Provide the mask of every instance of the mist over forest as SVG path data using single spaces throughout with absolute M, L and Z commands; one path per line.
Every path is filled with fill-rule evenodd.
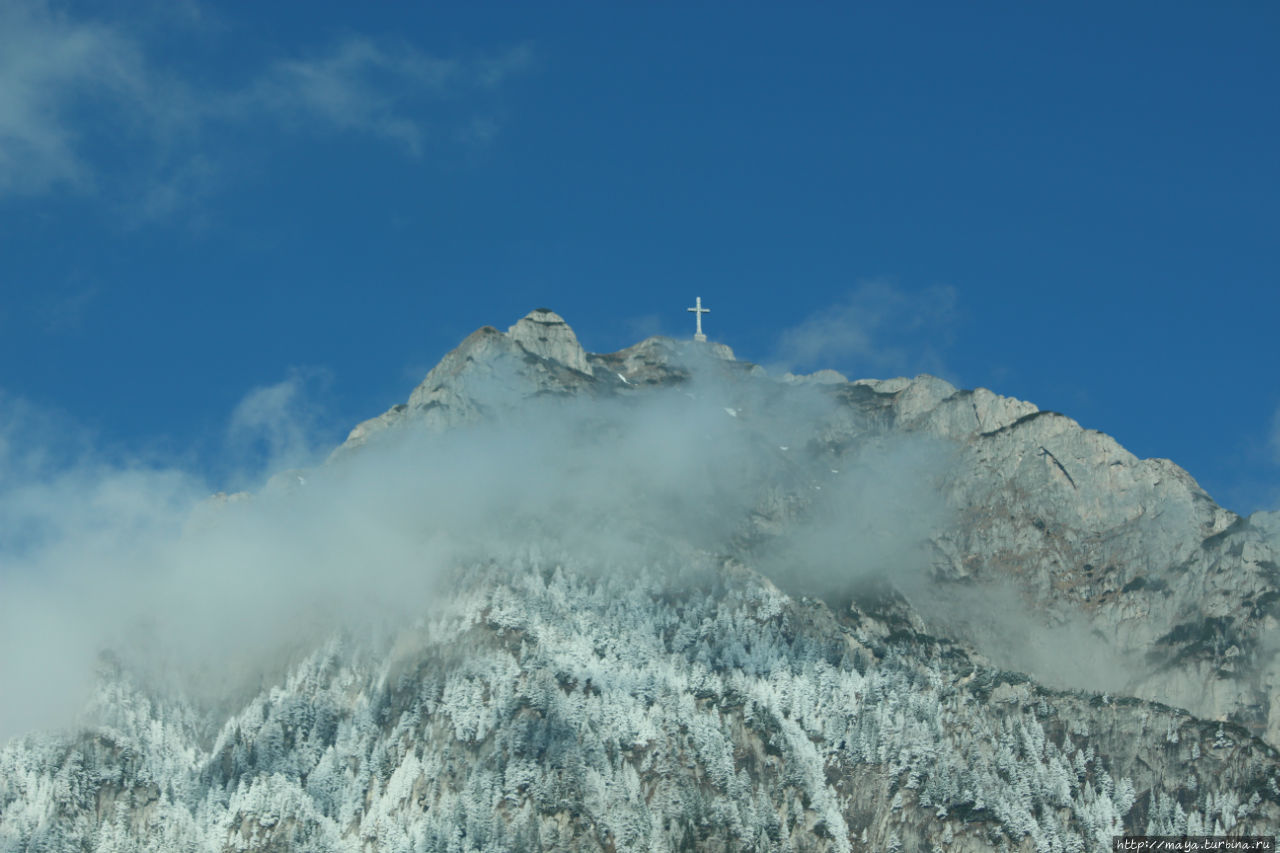
M 307 428 L 278 407 L 272 419 L 235 417 L 241 440 L 250 422 L 276 450 L 252 492 L 216 493 L 197 475 L 176 468 L 104 463 L 85 447 L 69 463 L 21 466 L 39 455 L 40 435 L 12 424 L 5 434 L 3 492 L 0 692 L 20 700 L 5 702 L 0 730 L 7 737 L 38 727 L 69 724 L 91 683 L 97 655 L 108 650 L 127 667 L 193 692 L 217 693 L 281 667 L 292 654 L 339 630 L 370 631 L 410 623 L 450 591 L 439 580 L 459 564 L 511 562 L 532 549 L 588 572 L 679 572 L 695 551 L 720 553 L 730 541 L 784 587 L 808 594 L 844 595 L 856 580 L 924 572 L 923 543 L 946 515 L 935 486 L 950 457 L 940 441 L 883 435 L 835 469 L 815 442 L 815 426 L 839 412 L 831 398 L 815 388 L 739 379 L 695 361 L 693 378 L 680 386 L 611 400 L 502 398 L 503 386 L 472 390 L 504 414 L 495 420 L 441 433 L 407 428 L 365 447 L 295 468 Z M 777 490 L 803 494 L 794 527 L 766 536 L 752 524 L 752 513 Z

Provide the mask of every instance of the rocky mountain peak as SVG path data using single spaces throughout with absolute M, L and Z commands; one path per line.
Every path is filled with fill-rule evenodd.
M 593 372 L 585 353 L 572 329 L 562 317 L 549 309 L 539 308 L 532 311 L 508 329 L 507 335 L 510 339 L 534 355 L 551 360 L 590 376 Z
M 971 644 L 1007 665 L 1053 680 L 1042 661 L 1056 657 L 1040 638 L 1011 641 L 1007 620 L 988 628 L 953 614 L 951 584 L 968 596 L 976 584 L 1027 609 L 1018 636 L 1040 629 L 1064 644 L 1083 635 L 1110 672 L 1093 680 L 1142 698 L 1177 705 L 1205 718 L 1230 718 L 1274 744 L 1280 743 L 1280 660 L 1267 636 L 1280 616 L 1280 551 L 1275 538 L 1213 502 L 1188 473 L 1168 460 L 1136 458 L 1105 433 L 1084 428 L 1068 416 L 981 388 L 965 390 L 932 375 L 849 381 L 833 371 L 774 379 L 721 345 L 654 337 L 611 354 L 587 354 L 564 319 L 548 309 L 537 309 L 502 333 L 491 327 L 479 329 L 443 358 L 404 404 L 355 428 L 343 449 L 355 448 L 388 427 L 414 424 L 437 430 L 494 417 L 533 397 L 620 397 L 685 384 L 697 371 L 715 377 L 721 392 L 755 397 L 745 408 L 725 398 L 725 411 L 750 431 L 765 421 L 765 403 L 783 412 L 799 398 L 836 400 L 841 416 L 816 430 L 821 439 L 809 449 L 833 453 L 826 468 L 838 472 L 869 435 L 918 436 L 939 440 L 951 449 L 953 462 L 938 482 L 951 522 L 931 535 L 932 569 L 938 584 L 917 595 L 934 631 Z M 817 481 L 774 496 L 756 514 L 757 529 L 785 530 L 791 513 L 777 508 L 807 503 L 806 491 L 823 485 Z M 797 456 L 784 448 L 775 462 L 785 472 Z M 1060 676 L 1056 684 L 1085 684 L 1082 672 Z
M 410 424 L 438 430 L 492 416 L 534 396 L 563 396 L 581 393 L 611 395 L 681 381 L 688 377 L 687 364 L 706 360 L 726 364 L 737 364 L 732 349 L 723 343 L 682 341 L 657 335 L 612 354 L 587 354 L 564 317 L 547 308 L 537 308 L 509 327 L 506 334 L 489 325 L 474 331 L 442 359 L 413 391 L 408 401 L 357 425 L 334 454 L 339 455 L 367 443 L 388 428 Z M 844 380 L 833 371 L 825 372 L 821 381 Z
M 526 315 L 504 333 L 491 326 L 484 326 L 469 335 L 454 349 L 445 355 L 412 392 L 408 401 L 356 426 L 335 454 L 341 454 L 367 443 L 386 429 L 410 423 L 438 430 L 488 417 L 525 398 L 541 394 L 572 394 L 592 385 L 594 369 L 571 327 L 560 315 L 546 308 L 537 308 Z
M 274 494 L 224 499 L 263 543 L 271 561 L 299 552 L 306 571 L 266 589 L 272 619 L 288 625 L 291 603 L 334 594 L 311 578 L 323 564 L 373 602 L 386 636 L 336 635 L 299 660 L 290 628 L 288 666 L 251 679 L 241 697 L 210 707 L 142 690 L 122 662 L 106 668 L 86 728 L 0 744 L 0 850 L 144 850 L 487 851 L 524 850 L 1106 850 L 1115 835 L 1259 834 L 1280 824 L 1280 515 L 1238 516 L 1220 507 L 1175 463 L 1136 458 L 1108 436 L 1034 404 L 929 376 L 849 380 L 833 371 L 775 377 L 716 343 L 653 337 L 611 354 L 587 353 L 559 314 L 537 308 L 504 332 L 487 325 L 464 338 L 398 406 L 354 428 L 332 466 L 280 474 Z M 395 433 L 412 439 L 360 449 Z M 277 524 L 296 534 L 276 543 Z

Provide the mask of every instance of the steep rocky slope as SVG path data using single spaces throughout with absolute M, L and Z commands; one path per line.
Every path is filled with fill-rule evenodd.
M 954 445 L 958 458 L 939 470 L 951 517 L 930 534 L 934 552 L 931 580 L 960 590 L 915 590 L 932 617 L 931 630 L 962 639 L 1052 681 L 1098 685 L 1183 707 L 1205 718 L 1231 720 L 1280 745 L 1280 644 L 1271 641 L 1280 611 L 1280 566 L 1273 521 L 1264 514 L 1249 520 L 1220 507 L 1180 468 L 1168 460 L 1138 459 L 1101 432 L 1084 429 L 1068 417 L 981 389 L 963 391 L 935 377 L 847 382 L 828 370 L 809 383 L 836 404 L 807 425 L 810 434 L 792 438 L 839 469 L 870 434 L 927 434 Z M 768 405 L 786 406 L 783 393 L 750 386 L 770 384 L 757 366 L 737 362 L 723 345 L 700 348 L 656 338 L 609 356 L 586 355 L 564 319 L 549 311 L 534 311 L 504 334 L 488 327 L 473 334 L 426 377 L 405 405 L 355 428 L 343 449 L 359 445 L 377 430 L 404 421 L 439 429 L 483 417 L 497 407 L 548 394 L 602 395 L 635 394 L 650 386 L 690 381 L 690 369 L 715 370 L 725 381 L 715 389 L 744 409 L 744 420 L 769 418 Z M 1026 635 L 1033 629 L 1049 639 L 1078 640 L 1096 653 L 1095 667 L 1060 673 L 1043 664 Z M 1025 619 L 977 625 L 948 611 L 946 599 L 992 597 L 1026 609 Z M 788 498 L 803 503 L 802 484 Z
M 347 625 L 286 662 L 230 711 L 143 679 L 123 659 L 103 658 L 95 701 L 76 731 L 29 735 L 0 749 L 0 850 L 1107 850 L 1115 833 L 1271 833 L 1280 823 L 1280 710 L 1276 710 L 1276 528 L 1270 516 L 1242 519 L 1216 505 L 1172 462 L 1136 459 L 1103 434 L 982 389 L 962 392 L 935 377 L 851 382 L 831 372 L 775 380 L 720 346 L 654 338 L 612 355 L 587 354 L 559 315 L 539 309 L 504 333 L 484 327 L 444 358 L 404 404 L 356 427 L 324 469 L 290 483 L 297 496 L 352 480 L 373 459 L 408 478 L 442 477 L 447 502 L 396 507 L 425 538 L 466 527 L 482 511 L 481 535 L 465 537 L 428 593 L 403 603 L 409 620 Z M 463 459 L 459 472 L 421 461 L 439 449 Z
M 1216 505 L 1186 472 L 1168 460 L 1136 458 L 1103 433 L 1083 429 L 1068 417 L 978 390 L 960 392 L 938 379 L 872 383 L 878 394 L 890 394 L 893 422 L 901 429 L 923 431 L 959 442 L 960 459 L 945 479 L 946 499 L 957 515 L 936 538 L 935 579 L 992 592 L 1003 587 L 1016 591 L 1018 603 L 1032 607 L 1029 623 L 1047 637 L 1067 640 L 1089 635 L 1098 657 L 1091 671 L 1056 674 L 1038 663 L 1035 648 L 1004 649 L 990 631 L 946 622 L 946 608 L 939 609 L 938 630 L 972 639 L 995 653 L 1012 654 L 1011 664 L 1053 676 L 1095 680 L 1094 684 L 1183 707 L 1204 718 L 1233 720 L 1275 744 L 1280 743 L 1280 664 L 1274 639 L 1280 597 L 1280 554 L 1266 514 L 1248 520 Z

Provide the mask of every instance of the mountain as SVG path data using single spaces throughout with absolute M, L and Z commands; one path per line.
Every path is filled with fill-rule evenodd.
M 308 536 L 272 542 L 271 556 L 303 550 L 310 573 L 271 583 L 265 620 L 288 626 L 236 647 L 231 629 L 213 656 L 219 677 L 163 670 L 126 647 L 100 658 L 95 694 L 77 727 L 16 738 L 0 750 L 0 850 L 494 850 L 1109 850 L 1113 834 L 1267 834 L 1280 824 L 1280 662 L 1274 637 L 1280 598 L 1280 519 L 1265 513 L 1243 519 L 1219 506 L 1169 460 L 1139 460 L 1106 436 L 1032 404 L 930 378 L 849 381 L 832 371 L 776 378 L 717 344 L 651 338 L 614 354 L 587 354 L 561 316 L 539 308 L 507 330 L 480 328 L 431 371 L 405 403 L 357 426 L 323 466 L 280 476 L 260 493 L 210 501 L 182 535 L 208 543 L 242 539 L 265 520 Z

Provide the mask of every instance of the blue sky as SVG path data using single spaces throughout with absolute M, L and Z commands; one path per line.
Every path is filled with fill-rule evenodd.
M 438 358 L 478 325 L 505 327 L 541 305 L 564 314 L 590 351 L 613 351 L 652 333 L 691 335 L 694 296 L 711 308 L 705 331 L 754 362 L 877 377 L 925 372 L 1029 400 L 1113 435 L 1137 455 L 1172 457 L 1224 504 L 1241 511 L 1280 506 L 1280 387 L 1275 380 L 1280 218 L 1280 7 L 1273 3 L 869 4 L 660 3 L 450 4 L 283 4 L 0 0 L 0 402 L 9 454 L 85 453 L 188 467 L 220 486 L 245 446 L 338 443 L 353 424 L 401 401 Z

